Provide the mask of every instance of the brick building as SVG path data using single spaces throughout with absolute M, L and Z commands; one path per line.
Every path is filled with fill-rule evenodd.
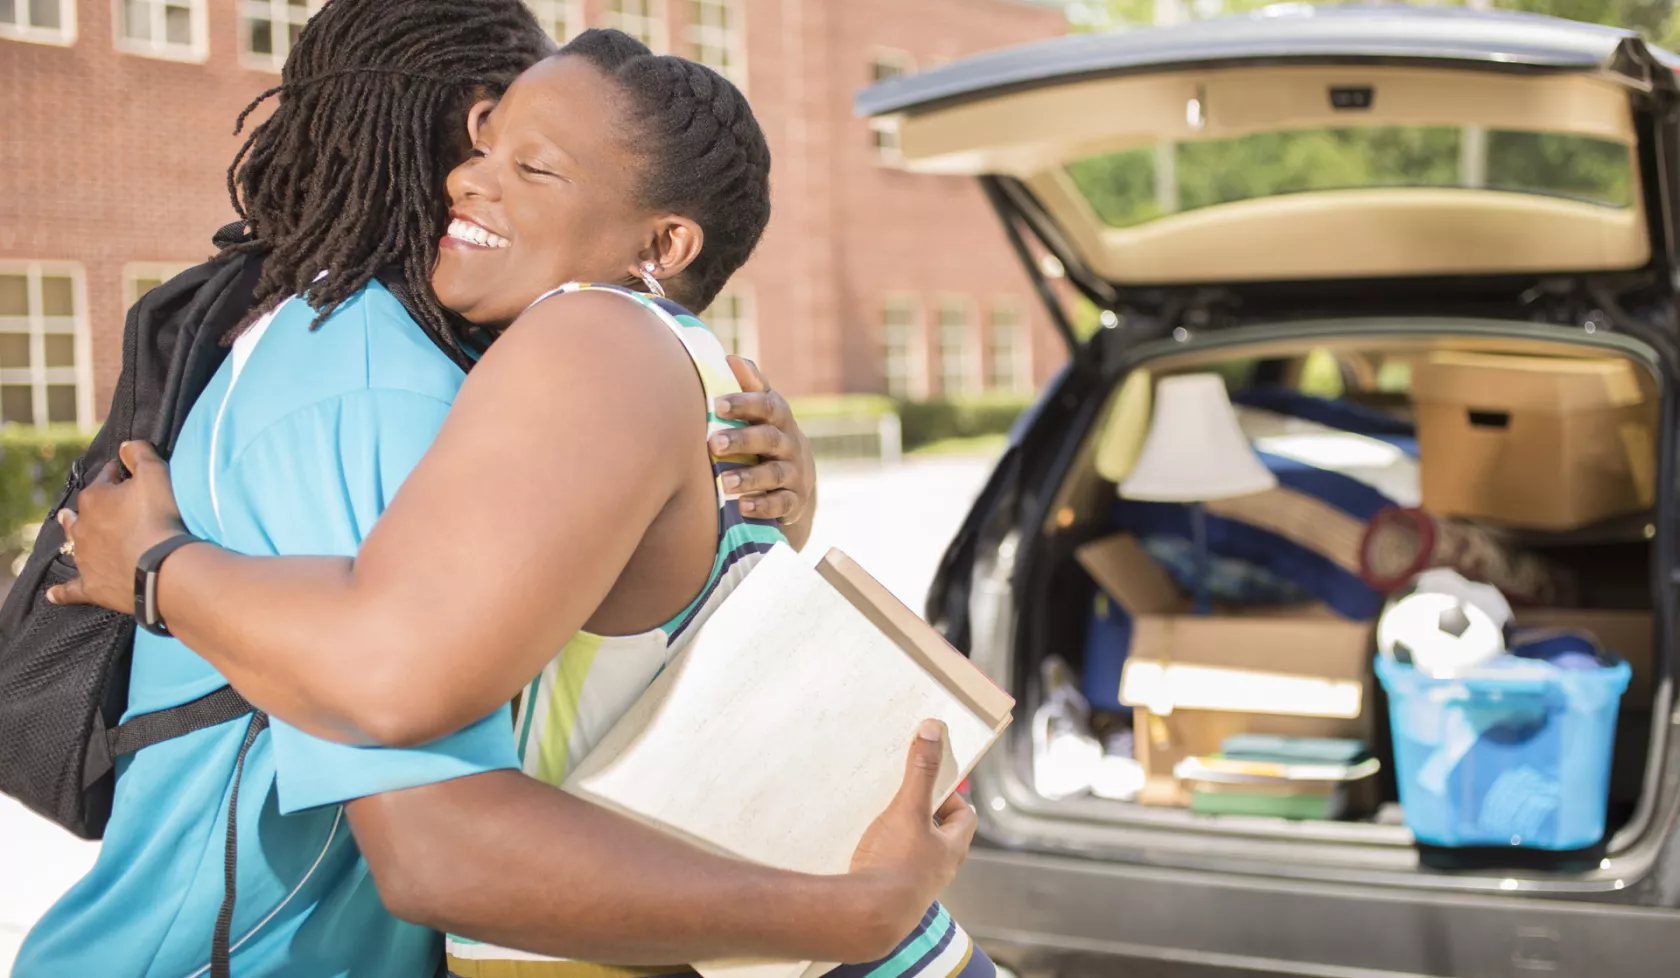
M 1063 352 L 976 186 L 966 179 L 914 176 L 891 170 L 892 140 L 851 115 L 852 94 L 874 78 L 1064 31 L 1060 13 L 1022 0 L 529 0 L 556 37 L 590 26 L 619 26 L 662 50 L 697 58 L 728 72 L 750 97 L 772 144 L 775 217 L 758 254 L 707 314 L 714 326 L 743 353 L 759 358 L 780 388 L 792 392 L 884 391 L 913 397 L 1029 387 L 1053 369 Z M 0 300 L 0 423 L 93 422 L 103 413 L 119 368 L 123 311 L 145 288 L 209 254 L 208 234 L 230 218 L 224 172 L 238 146 L 231 123 L 248 100 L 273 84 L 294 36 L 320 0 L 0 0 Z

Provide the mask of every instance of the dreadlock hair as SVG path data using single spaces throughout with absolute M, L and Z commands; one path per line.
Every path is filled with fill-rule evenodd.
M 704 236 L 703 248 L 692 264 L 667 284 L 673 298 L 697 312 L 708 307 L 732 274 L 748 260 L 770 218 L 769 147 L 744 95 L 714 70 L 676 56 L 655 56 L 644 44 L 617 30 L 587 30 L 561 48 L 560 55 L 582 57 L 615 81 L 628 101 L 628 114 L 644 164 L 639 188 L 643 207 L 685 215 L 700 225 Z
M 381 273 L 399 273 L 410 311 L 432 337 L 460 356 L 469 325 L 440 306 L 429 280 L 447 213 L 445 178 L 465 152 L 465 113 L 476 99 L 499 97 L 518 74 L 555 49 L 522 0 L 330 0 L 302 31 L 282 71 L 282 84 L 258 97 L 241 113 L 236 133 L 253 110 L 271 95 L 280 96 L 274 113 L 251 133 L 228 171 L 229 192 L 253 239 L 224 251 L 267 251 L 248 324 L 289 295 L 303 295 L 319 314 L 315 326 Z

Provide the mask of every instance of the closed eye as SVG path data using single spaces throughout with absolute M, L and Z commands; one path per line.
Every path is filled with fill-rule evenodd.
M 558 175 L 553 172 L 525 162 L 519 162 L 517 165 L 521 171 L 529 174 L 547 177 L 557 177 Z

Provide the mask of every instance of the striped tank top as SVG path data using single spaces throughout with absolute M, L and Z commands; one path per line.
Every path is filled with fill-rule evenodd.
M 752 458 L 714 460 L 713 471 L 719 509 L 717 550 L 708 581 L 688 607 L 660 628 L 630 636 L 601 636 L 579 631 L 521 694 L 515 713 L 517 747 L 524 774 L 558 787 L 570 769 L 591 750 L 774 544 L 786 540 L 774 522 L 746 519 L 720 482 L 723 473 L 753 464 Z M 839 978 L 990 978 L 996 970 L 942 908 L 935 906 L 893 956 L 871 965 L 847 966 L 830 973 Z M 647 976 L 696 976 L 687 967 L 627 968 L 549 958 L 451 935 L 446 942 L 449 974 L 454 978 L 643 978 Z M 636 302 L 671 329 L 693 361 L 703 389 L 708 421 L 707 436 L 742 423 L 719 418 L 712 407 L 718 397 L 740 391 L 721 344 L 702 323 L 677 304 L 612 285 L 570 283 L 541 296 L 531 306 L 564 294 L 585 291 L 606 291 Z

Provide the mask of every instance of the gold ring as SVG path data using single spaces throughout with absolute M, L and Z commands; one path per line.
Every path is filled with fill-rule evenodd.
M 65 543 L 58 549 L 61 555 L 74 557 L 76 548 L 74 540 L 67 538 Z

